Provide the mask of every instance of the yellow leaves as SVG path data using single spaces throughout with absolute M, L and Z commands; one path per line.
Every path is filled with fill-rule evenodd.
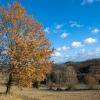
M 11 62 L 13 63 L 11 64 L 16 65 L 17 63 L 17 61 L 15 60 Z
M 17 2 L 14 3 L 14 8 L 17 9 L 20 7 L 19 3 Z
M 40 29 L 41 31 L 42 25 L 39 25 L 37 22 L 37 21 L 34 20 L 33 24 L 34 28 L 34 32 L 37 33 L 39 33 Z
M 11 43 L 9 47 L 9 52 L 11 60 L 11 62 L 10 62 L 13 67 L 10 71 L 12 72 L 14 82 L 21 85 L 22 86 L 30 86 L 33 80 L 38 80 L 40 81 L 45 79 L 47 74 L 50 74 L 52 68 L 51 67 L 52 63 L 50 60 L 51 55 L 53 51 L 54 50 L 50 48 L 50 44 L 48 40 L 45 36 L 42 29 L 42 25 L 40 25 L 37 21 L 32 19 L 32 17 L 27 15 L 24 8 L 17 2 L 15 2 L 13 6 L 9 5 L 8 11 L 7 13 L 3 7 L 2 10 L 2 15 L 5 20 L 5 21 L 9 22 L 12 26 L 13 27 L 6 26 L 5 28 L 6 32 L 10 34 L 10 39 L 9 39 Z
M 15 72 L 19 71 L 19 73 L 16 75 L 16 73 L 13 72 L 13 76 L 16 76 L 14 78 L 16 78 L 16 80 L 14 79 L 16 83 L 16 80 L 17 80 L 18 84 L 20 84 L 21 86 L 27 86 L 28 88 L 31 84 L 34 77 L 35 69 L 31 64 L 26 64 L 26 65 L 20 67 L 20 68 L 17 68 L 15 69 Z M 16 77 L 17 76 L 17 77 Z
M 2 14 L 6 20 L 8 18 L 8 14 L 2 6 L 1 12 L 2 10 Z
M 13 6 L 15 11 L 16 11 L 15 16 L 16 19 L 23 19 L 21 18 L 25 17 L 26 14 L 24 8 L 17 2 L 15 2 Z
M 14 13 L 13 8 L 9 3 L 8 5 L 8 13 L 9 17 L 8 20 L 10 17 L 11 21 L 14 17 Z

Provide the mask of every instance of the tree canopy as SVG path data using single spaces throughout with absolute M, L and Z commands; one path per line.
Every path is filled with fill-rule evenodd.
M 41 24 L 40 24 L 32 17 L 28 15 L 27 14 L 25 10 L 18 2 L 14 2 L 14 4 L 12 5 L 8 4 L 8 10 L 6 11 L 4 7 L 1 7 L 0 16 L 0 34 L 5 34 L 5 35 L 7 38 L 7 47 L 6 51 L 7 55 L 9 58 L 9 66 L 10 64 L 9 70 L 9 74 L 12 75 L 12 80 L 17 84 L 23 86 L 31 86 L 32 79 L 33 80 L 44 80 L 46 77 L 46 75 L 50 74 L 51 70 L 51 66 L 53 62 L 51 60 L 51 55 L 54 49 L 50 48 L 50 44 L 44 33 L 43 29 Z M 2 43 L 1 41 L 0 43 Z

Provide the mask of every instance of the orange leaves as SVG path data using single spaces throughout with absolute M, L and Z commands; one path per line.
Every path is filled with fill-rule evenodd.
M 13 81 L 18 85 L 25 87 L 30 87 L 32 83 L 34 72 L 35 74 L 35 70 L 33 66 L 29 64 L 25 65 L 27 66 L 21 66 L 20 68 L 16 68 L 12 71 L 13 77 Z
M 52 62 L 50 58 L 53 51 L 54 50 L 50 48 L 50 44 L 48 40 L 45 36 L 42 29 L 42 25 L 40 25 L 37 21 L 32 19 L 32 17 L 27 15 L 24 8 L 17 2 L 15 2 L 13 6 L 9 5 L 8 10 L 8 12 L 7 13 L 3 7 L 2 10 L 2 16 L 6 22 L 7 21 L 10 25 L 11 23 L 12 27 L 6 26 L 5 25 L 5 30 L 10 36 L 9 41 L 10 39 L 9 49 L 9 53 L 11 60 L 10 64 L 14 67 L 10 70 L 13 75 L 13 79 L 15 82 L 16 83 L 21 85 L 22 86 L 30 86 L 32 82 L 32 80 L 43 80 L 45 79 L 47 74 L 50 74 L 52 67 L 51 69 Z
M 6 20 L 9 16 L 8 15 L 8 14 L 2 6 L 1 12 L 2 10 L 2 14 Z
M 20 19 L 24 17 L 25 17 L 26 14 L 24 8 L 17 2 L 15 2 L 13 6 L 14 10 L 16 11 L 15 16 L 16 19 Z
M 36 20 L 33 22 L 34 30 L 34 32 L 38 34 L 40 33 L 37 33 L 41 30 L 42 26 L 43 25 L 39 25 Z
M 17 9 L 20 7 L 18 3 L 19 2 L 15 2 L 14 4 L 14 8 Z
M 14 13 L 13 8 L 9 3 L 8 8 L 8 14 L 10 19 L 13 19 L 14 17 Z

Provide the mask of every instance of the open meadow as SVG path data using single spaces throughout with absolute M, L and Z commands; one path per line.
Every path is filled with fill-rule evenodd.
M 67 91 L 62 91 L 64 92 L 60 91 L 62 92 L 58 91 L 53 91 L 45 90 L 41 89 L 41 90 L 39 89 L 25 88 L 21 90 L 16 87 L 13 87 L 11 91 L 11 94 L 6 96 L 6 95 L 3 94 L 3 93 L 5 89 L 5 88 L 1 86 L 0 89 L 0 100 L 100 100 L 100 90 L 96 91 L 89 91 L 91 90 L 85 91 L 69 91 L 71 92 Z

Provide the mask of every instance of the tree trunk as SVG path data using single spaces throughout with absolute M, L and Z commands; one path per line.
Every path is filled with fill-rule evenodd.
M 10 92 L 12 81 L 12 75 L 10 73 L 8 81 L 6 85 L 6 90 L 5 94 L 8 95 L 6 94 L 10 94 Z

